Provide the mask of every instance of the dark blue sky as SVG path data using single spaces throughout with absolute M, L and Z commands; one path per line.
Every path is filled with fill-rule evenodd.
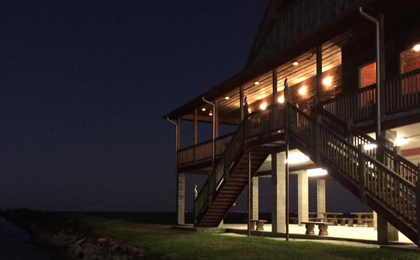
M 174 207 L 175 181 L 173 167 L 174 127 L 161 119 L 162 115 L 221 82 L 243 68 L 265 8 L 268 1 L 179 1 L 161 0 L 157 1 L 51 0 L 33 0 L 2 1 L 0 12 L 0 159 L 0 208 L 25 207 L 47 210 L 117 210 L 172 211 Z
M 152 1 L 58 0 L 15 1 L 2 1 L 0 15 L 0 208 L 12 208 L 23 207 L 46 210 L 147 211 L 171 211 L 175 210 L 174 126 L 162 119 L 162 115 L 181 105 L 238 72 L 243 68 L 268 1 L 256 0 L 213 1 L 159 0 Z M 329 210 L 364 210 L 355 198 L 332 181 L 327 187 L 327 201 Z M 270 179 L 262 179 L 260 191 L 261 211 L 270 211 Z M 204 182 L 203 177 L 187 177 L 187 210 L 191 209 L 192 186 Z M 187 123 L 182 126 L 183 146 L 192 144 L 192 125 Z M 200 140 L 210 139 L 211 124 L 201 124 Z M 310 193 L 311 211 L 315 210 L 315 187 L 312 181 Z M 291 201 L 296 201 L 296 182 L 292 181 Z M 246 208 L 244 196 L 238 202 L 238 210 Z M 291 202 L 291 210 L 295 211 L 295 202 Z

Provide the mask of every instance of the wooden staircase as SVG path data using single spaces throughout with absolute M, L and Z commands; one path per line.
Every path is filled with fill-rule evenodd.
M 224 218 L 230 209 L 243 191 L 247 186 L 249 182 L 249 178 L 253 177 L 262 164 L 266 159 L 269 153 L 269 149 L 266 147 L 258 147 L 244 153 L 240 160 L 236 164 L 232 170 L 228 179 L 222 183 L 218 190 L 214 195 L 214 200 L 206 208 L 202 213 L 202 218 L 198 219 L 197 226 L 202 227 L 217 227 Z M 251 167 L 250 176 L 249 173 L 249 156 L 250 154 Z

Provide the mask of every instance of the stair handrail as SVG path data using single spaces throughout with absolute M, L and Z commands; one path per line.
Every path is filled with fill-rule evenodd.
M 355 145 L 356 146 L 359 144 L 370 144 L 374 145 L 370 151 L 370 156 L 374 156 L 374 150 L 379 150 L 388 158 L 384 158 L 385 161 L 387 159 L 397 164 L 398 167 L 393 170 L 398 174 L 401 174 L 401 169 L 406 169 L 406 171 L 409 171 L 411 176 L 405 176 L 411 179 L 411 182 L 415 184 L 419 175 L 418 166 L 417 166 L 405 158 L 399 155 L 393 150 L 382 144 L 356 127 L 352 125 L 348 125 L 339 118 L 335 116 L 328 111 L 320 107 L 318 110 L 322 116 L 326 117 L 330 120 L 334 121 L 336 126 L 338 125 L 341 126 L 341 131 L 345 131 L 354 136 L 351 136 L 355 138 L 360 138 Z M 390 165 L 386 165 L 390 167 Z
M 390 210 L 396 213 L 404 220 L 411 225 L 417 225 L 415 218 L 415 213 L 417 208 L 416 185 L 410 182 L 376 159 L 367 154 L 362 151 L 362 155 L 364 160 L 363 173 L 361 177 L 358 170 L 359 166 L 360 150 L 347 140 L 328 127 L 321 124 L 320 126 L 321 154 L 324 158 L 322 163 L 326 163 L 342 172 L 351 181 L 357 185 L 359 185 L 359 189 L 364 189 L 375 199 Z M 314 151 L 314 147 L 310 147 L 310 144 L 305 144 L 305 138 L 302 138 L 302 133 L 307 135 L 306 139 L 310 140 L 315 123 L 315 120 L 297 108 L 290 106 L 291 118 L 296 118 L 300 115 L 308 121 L 307 128 L 310 132 L 305 131 L 296 124 L 296 126 L 291 126 L 291 133 L 295 139 Z M 395 196 L 393 201 L 388 199 L 388 193 L 392 193 Z M 343 160 L 344 157 L 340 155 L 344 150 L 348 160 Z M 380 189 L 376 187 L 378 184 L 382 185 Z M 363 183 L 360 183 L 360 178 L 363 178 Z M 403 207 L 408 204 L 409 209 Z M 399 203 L 394 200 L 399 198 Z M 401 200 L 405 205 L 400 205 Z M 298 121 L 290 121 L 293 123 Z M 304 131 L 301 133 L 297 132 Z

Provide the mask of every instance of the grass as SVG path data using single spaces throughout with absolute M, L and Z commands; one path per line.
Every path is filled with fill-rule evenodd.
M 187 259 L 196 259 L 205 260 L 215 259 L 219 260 L 276 259 L 308 259 L 312 260 L 359 259 L 372 259 L 376 260 L 385 259 L 405 260 L 410 259 L 420 259 L 420 254 L 382 249 L 353 247 L 320 243 L 313 242 L 283 241 L 277 241 L 265 238 L 257 237 L 248 238 L 224 236 L 215 234 L 196 232 L 175 230 L 167 225 L 133 223 L 89 217 L 82 217 L 84 223 L 88 225 L 96 235 L 117 240 L 129 244 L 147 249 L 148 255 L 152 258 Z

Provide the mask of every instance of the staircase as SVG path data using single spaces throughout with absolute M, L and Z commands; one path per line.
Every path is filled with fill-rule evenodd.
M 290 137 L 290 143 L 311 158 L 318 166 L 328 170 L 329 174 L 370 207 L 414 242 L 418 244 L 417 220 L 417 198 L 418 167 L 397 154 L 395 150 L 389 149 L 353 126 L 348 126 L 337 117 L 322 109 L 318 112 L 316 117 L 312 117 L 290 104 L 286 107 L 278 105 L 273 106 L 265 112 L 248 116 L 240 125 L 227 146 L 224 153 L 203 187 L 194 204 L 195 225 L 199 227 L 217 227 L 221 221 L 269 154 L 272 147 L 263 145 L 254 146 L 251 150 L 249 144 L 258 136 L 275 136 L 280 132 L 287 132 Z M 251 162 L 251 172 L 247 171 Z M 284 135 L 277 138 L 284 139 Z
M 319 166 L 324 168 L 338 181 L 394 226 L 414 242 L 418 244 L 417 217 L 416 182 L 418 178 L 418 173 L 415 166 L 366 135 L 351 127 L 348 131 L 336 123 L 340 120 L 332 118 L 327 114 L 321 112 L 322 121 L 312 118 L 297 108 L 289 106 L 289 132 L 293 142 Z M 365 149 L 369 143 L 375 149 Z

